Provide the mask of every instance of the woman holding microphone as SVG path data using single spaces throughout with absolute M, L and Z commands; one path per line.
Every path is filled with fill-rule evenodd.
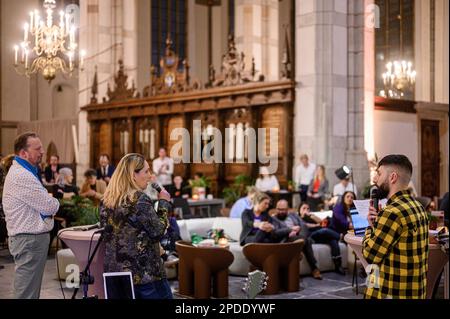
M 144 193 L 151 179 L 151 173 L 149 165 L 143 156 L 139 154 L 127 154 L 120 162 L 112 177 L 103 199 L 100 210 L 100 217 L 102 226 L 111 225 L 113 230 L 109 233 L 105 233 L 105 249 L 104 272 L 132 272 L 136 299 L 174 299 L 166 275 L 160 251 L 160 241 L 165 233 L 168 226 L 167 213 L 171 210 L 170 195 L 164 190 L 160 192 L 157 205 Z

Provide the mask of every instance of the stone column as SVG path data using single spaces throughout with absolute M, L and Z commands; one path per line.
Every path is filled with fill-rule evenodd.
M 235 30 L 236 44 L 238 51 L 243 51 L 246 57 L 245 63 L 247 68 L 250 69 L 252 64 L 252 58 L 255 58 L 256 69 L 259 73 L 264 75 L 266 79 L 271 81 L 279 79 L 279 53 L 278 49 L 279 39 L 279 27 L 278 23 L 279 17 L 279 5 L 278 0 L 236 0 L 236 23 Z
M 326 165 L 330 188 L 338 181 L 333 172 L 344 164 L 352 166 L 354 170 L 355 183 L 360 191 L 368 176 L 367 161 L 364 149 L 364 13 L 362 1 L 328 0 L 301 0 L 296 5 L 296 73 L 297 91 L 295 111 L 295 138 L 296 162 L 301 153 L 309 154 L 314 163 Z
M 449 41 L 448 37 L 449 31 L 449 0 L 435 0 L 435 39 L 436 37 L 435 46 L 435 99 L 436 103 L 449 103 L 449 50 Z
M 124 59 L 126 70 L 131 79 L 137 80 L 137 0 L 80 0 L 80 47 L 88 49 L 84 73 L 79 76 L 79 101 L 80 107 L 87 105 L 90 101 L 92 85 L 96 66 L 98 67 L 98 81 L 99 89 L 98 98 L 99 102 L 106 96 L 107 84 L 113 85 L 113 78 L 118 69 L 118 59 Z M 85 112 L 79 112 L 79 145 L 80 161 L 77 169 L 79 182 L 83 181 L 83 173 L 89 167 L 90 151 L 90 133 Z

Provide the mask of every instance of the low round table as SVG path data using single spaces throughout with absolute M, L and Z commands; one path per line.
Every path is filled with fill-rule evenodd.
M 99 238 L 100 234 L 94 235 L 91 244 L 91 239 L 96 229 L 88 231 L 76 231 L 68 228 L 60 231 L 58 235 L 61 240 L 71 249 L 75 256 L 80 267 L 80 272 L 83 272 L 88 262 L 89 245 L 91 245 L 90 254 L 92 255 Z M 90 273 L 94 278 L 94 284 L 89 286 L 88 293 L 88 297 L 96 296 L 100 299 L 104 299 L 103 268 L 104 262 L 105 248 L 104 243 L 101 243 L 90 266 Z M 82 293 L 83 286 L 79 286 Z
M 445 252 L 443 252 L 439 244 L 429 244 L 428 268 L 427 279 L 427 298 L 430 299 L 432 298 L 435 285 L 440 283 L 437 282 L 441 273 L 448 262 L 449 261 L 448 256 Z M 352 233 L 347 233 L 344 238 L 345 241 L 352 249 L 361 262 L 365 270 L 368 264 L 363 255 L 363 237 L 359 236 L 356 236 Z M 449 281 L 446 275 L 444 279 L 445 282 Z

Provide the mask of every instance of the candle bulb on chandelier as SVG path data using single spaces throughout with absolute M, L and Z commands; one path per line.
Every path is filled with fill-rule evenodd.
M 28 40 L 29 24 L 27 23 L 25 23 L 24 28 L 24 42 L 27 43 L 28 41 Z
M 34 29 L 37 30 L 39 28 L 40 24 L 40 18 L 39 14 L 37 10 L 35 10 L 34 15 L 35 16 L 34 19 Z
M 14 45 L 15 56 L 15 60 L 13 61 L 15 61 L 15 65 L 18 65 L 18 53 L 19 49 L 18 45 Z
M 30 24 L 31 32 L 35 31 L 34 30 L 34 13 L 32 10 L 29 15 L 30 15 Z
M 70 30 L 70 47 L 71 49 L 75 49 L 75 28 L 73 25 Z
M 71 71 L 73 68 L 73 60 L 74 54 L 71 50 L 68 54 L 69 60 L 69 67 Z
M 59 13 L 60 15 L 60 26 L 63 30 L 64 26 L 64 20 L 65 16 L 64 11 L 60 11 Z
M 29 55 L 28 49 L 25 49 L 25 69 L 28 69 L 28 53 Z
M 70 16 L 71 15 L 67 14 L 65 16 L 66 21 L 65 26 L 66 24 L 66 34 L 69 34 L 70 30 Z

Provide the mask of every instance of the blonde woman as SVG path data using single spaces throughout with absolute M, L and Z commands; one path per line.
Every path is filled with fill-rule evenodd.
M 316 169 L 316 172 L 314 178 L 311 182 L 308 189 L 307 196 L 307 201 L 310 206 L 312 211 L 320 210 L 324 208 L 325 198 L 329 191 L 329 184 L 325 174 L 325 168 L 323 165 L 319 165 Z
M 129 154 L 122 158 L 113 175 L 104 195 L 100 210 L 101 226 L 112 225 L 112 233 L 105 234 L 105 246 L 106 250 L 104 264 L 104 272 L 131 272 L 133 277 L 136 299 L 169 299 L 173 298 L 160 254 L 160 241 L 165 233 L 168 226 L 167 214 L 171 209 L 170 196 L 164 189 L 159 195 L 158 207 L 155 211 L 155 203 L 144 193 L 151 178 L 151 173 L 149 165 L 143 156 L 139 154 Z
M 243 246 L 249 243 L 271 243 L 276 242 L 272 217 L 268 214 L 268 210 L 270 203 L 270 198 L 267 194 L 258 192 L 254 195 L 252 208 L 244 210 L 241 217 L 242 223 L 242 231 L 240 237 L 240 244 Z

